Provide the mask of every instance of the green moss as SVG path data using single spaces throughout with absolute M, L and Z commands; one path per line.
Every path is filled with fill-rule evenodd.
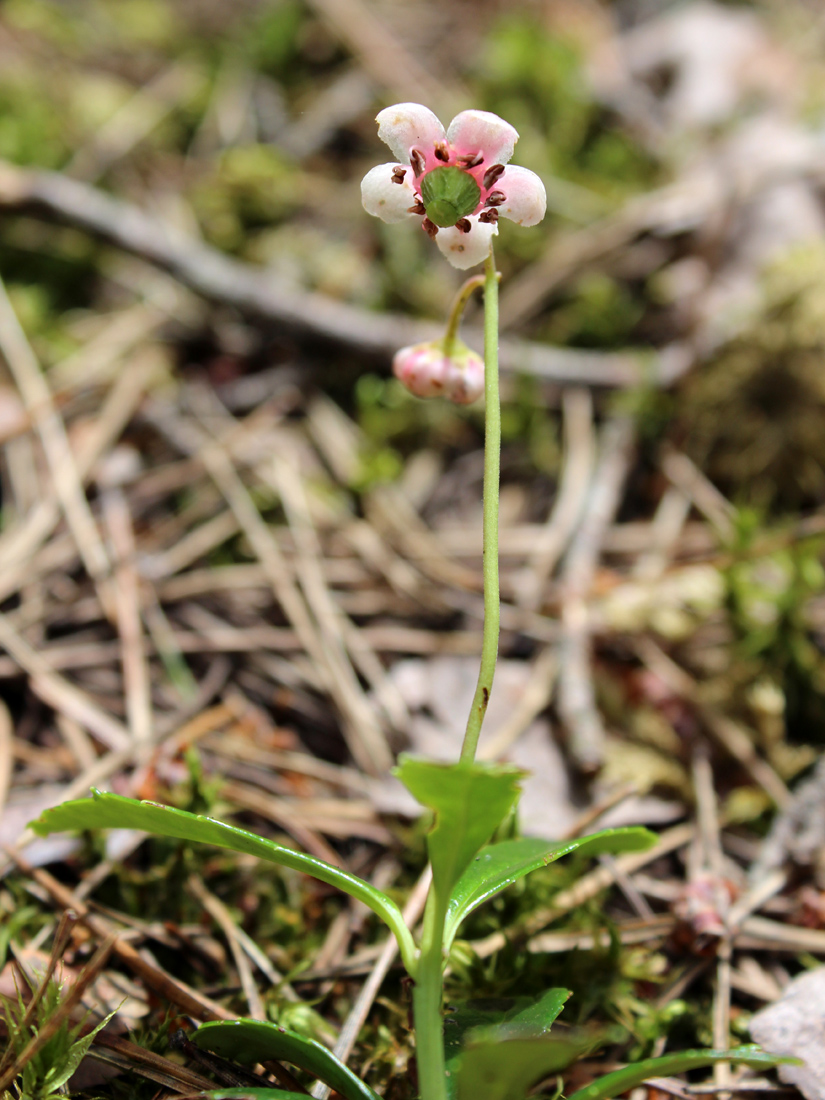
M 223 250 L 235 252 L 242 251 L 248 246 L 248 235 L 256 229 L 270 226 L 297 210 L 313 192 L 318 194 L 318 186 L 296 167 L 289 158 L 272 146 L 256 144 L 229 148 L 214 164 L 212 171 L 198 179 L 192 193 L 193 204 L 208 239 Z
M 271 76 L 281 79 L 294 68 L 299 57 L 301 45 L 301 31 L 306 19 L 305 6 L 297 0 L 280 0 L 266 6 L 261 16 L 250 29 L 242 44 L 244 50 L 258 70 Z
M 633 331 L 644 313 L 642 301 L 635 300 L 625 285 L 607 275 L 593 272 L 583 275 L 566 293 L 562 301 L 541 327 L 541 334 L 548 342 L 575 347 L 610 348 L 626 345 L 631 339 Z
M 484 106 L 512 122 L 522 135 L 516 159 L 544 175 L 559 175 L 615 199 L 637 188 L 650 186 L 656 175 L 656 166 L 650 154 L 617 127 L 595 98 L 587 81 L 580 49 L 574 41 L 550 32 L 540 20 L 523 13 L 505 16 L 489 33 L 477 71 Z

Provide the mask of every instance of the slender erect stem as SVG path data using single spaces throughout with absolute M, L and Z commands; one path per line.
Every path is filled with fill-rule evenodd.
M 443 942 L 446 907 L 438 897 L 435 889 L 431 887 L 424 918 L 419 963 L 413 993 L 413 1005 L 416 1041 L 416 1060 L 421 1100 L 447 1100 L 442 1012 L 444 959 L 443 954 Z
M 484 292 L 485 424 L 485 448 L 483 494 L 483 564 L 484 620 L 481 662 L 477 687 L 468 719 L 460 758 L 462 763 L 470 763 L 474 760 L 480 732 L 490 696 L 498 651 L 500 611 L 498 544 L 501 418 L 500 411 L 498 357 L 498 283 L 492 247 L 485 264 Z
M 492 248 L 483 275 L 485 319 L 485 452 L 483 502 L 484 625 L 480 674 L 461 752 L 461 763 L 472 763 L 489 697 L 497 657 L 500 613 L 499 602 L 498 529 L 500 453 L 500 408 L 498 374 L 498 281 Z M 444 930 L 448 900 L 440 897 L 433 886 L 427 902 L 413 995 L 418 1075 L 421 1100 L 447 1100 L 442 1013 L 444 954 Z M 460 318 L 469 296 L 480 284 L 480 277 L 467 281 L 458 293 L 451 312 L 445 343 L 447 353 L 456 333 Z

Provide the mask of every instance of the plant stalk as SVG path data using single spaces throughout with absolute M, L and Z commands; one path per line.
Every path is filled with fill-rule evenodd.
M 416 1057 L 420 1100 L 447 1100 L 444 1048 L 442 1005 L 443 993 L 443 938 L 446 915 L 446 907 L 438 898 L 435 888 L 431 886 L 425 914 L 417 973 L 413 993 L 413 1007 L 416 1041 Z
M 457 292 L 450 309 L 443 345 L 445 357 L 450 357 L 455 343 L 463 314 L 467 304 L 474 291 L 485 285 L 485 275 L 475 275 L 466 280 Z
M 501 425 L 498 356 L 498 282 L 492 245 L 484 272 L 484 343 L 485 377 L 485 444 L 483 494 L 483 573 L 484 619 L 481 661 L 477 686 L 468 719 L 460 759 L 461 763 L 473 763 L 481 729 L 489 701 L 498 653 L 500 613 L 498 542 Z
M 477 686 L 465 733 L 460 763 L 473 763 L 492 685 L 498 650 L 500 612 L 498 542 L 501 421 L 498 370 L 498 280 L 492 246 L 484 270 L 485 442 L 483 497 L 483 542 L 484 620 L 481 662 Z M 433 886 L 428 899 L 413 992 L 413 1006 L 416 1036 L 416 1052 L 421 1100 L 447 1100 L 442 1009 L 446 900 L 441 900 Z M 450 314 L 445 346 L 449 349 L 455 339 L 461 314 L 470 295 L 480 284 L 479 276 L 466 281 L 457 296 Z

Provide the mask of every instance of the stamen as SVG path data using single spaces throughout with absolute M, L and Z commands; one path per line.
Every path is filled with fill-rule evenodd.
M 484 189 L 492 187 L 495 183 L 506 170 L 504 165 L 500 164 L 495 164 L 486 170 L 483 177 L 483 185 Z
M 462 233 L 469 233 L 472 227 L 471 222 L 466 218 L 461 218 L 455 223 L 455 227 Z
M 499 216 L 498 210 L 494 208 L 483 211 L 478 217 L 479 222 L 493 224 L 497 223 Z
M 442 142 L 434 144 L 434 150 L 436 158 L 443 162 L 448 162 L 450 158 L 449 150 L 446 144 Z
M 422 227 L 431 239 L 435 239 L 438 231 L 438 227 L 429 218 L 425 217 L 422 222 Z
M 474 154 L 465 154 L 457 157 L 457 163 L 466 168 L 472 168 L 481 164 L 484 158 L 482 153 L 479 152 Z
M 407 208 L 407 212 L 418 215 L 422 215 L 426 214 L 426 208 L 419 198 L 411 207 Z
M 412 149 L 410 153 L 410 162 L 415 175 L 419 176 L 424 172 L 426 165 L 426 161 L 424 156 L 418 149 Z
M 402 166 L 398 166 L 393 169 L 392 176 L 392 182 L 398 184 L 403 184 L 407 169 Z
M 506 201 L 506 197 L 504 193 L 500 191 L 493 191 L 488 196 L 484 206 L 491 207 L 499 206 Z

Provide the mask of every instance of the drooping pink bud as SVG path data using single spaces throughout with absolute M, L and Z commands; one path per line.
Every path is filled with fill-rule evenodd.
M 447 381 L 447 387 L 450 400 L 456 404 L 467 405 L 476 401 L 484 392 L 485 369 L 483 358 L 468 348 L 464 347 L 464 354 L 457 357 L 455 349 L 449 360 L 449 367 Z
M 474 402 L 484 391 L 484 363 L 481 357 L 456 338 L 452 344 L 450 355 L 445 355 L 444 339 L 405 347 L 397 352 L 393 360 L 393 373 L 408 391 L 421 398 L 441 396 L 457 404 L 465 405 Z

